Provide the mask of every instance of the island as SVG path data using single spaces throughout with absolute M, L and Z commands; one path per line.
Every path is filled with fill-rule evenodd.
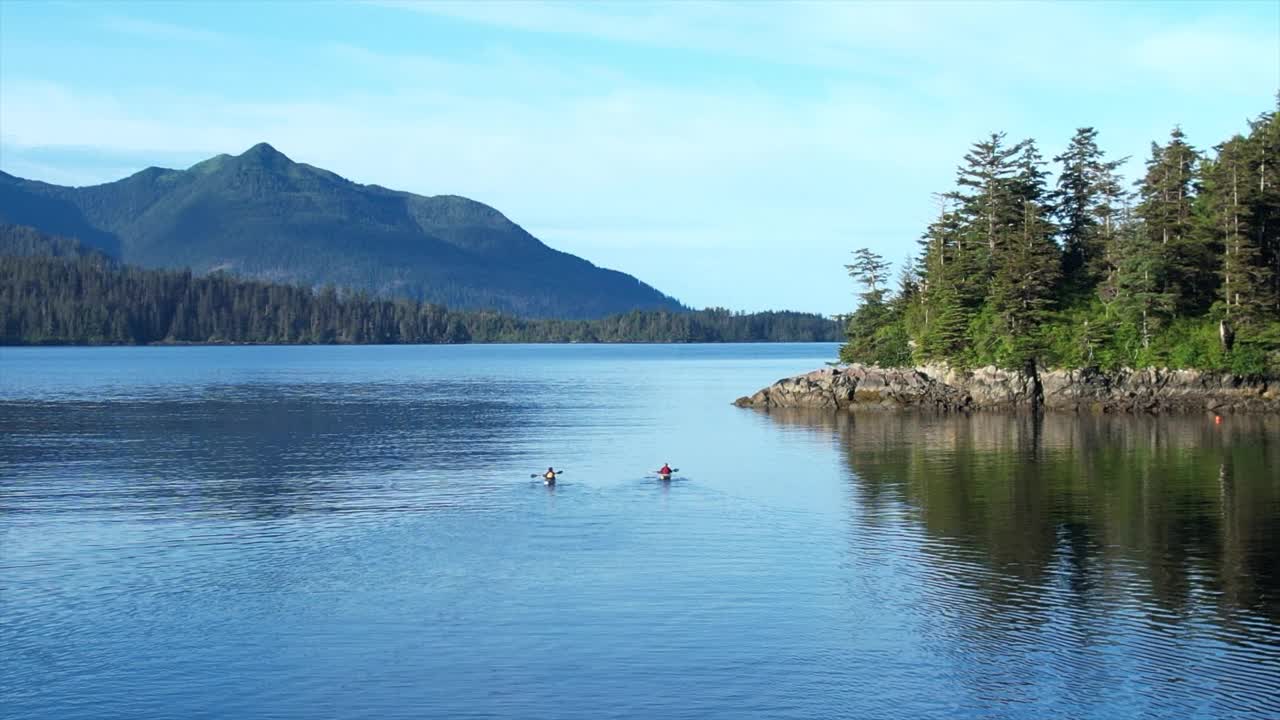
M 1011 143 L 999 132 L 972 145 L 957 170 L 955 189 L 938 195 L 938 216 L 922 233 L 919 252 L 903 265 L 895 291 L 888 288 L 889 261 L 867 248 L 858 249 L 847 271 L 863 288 L 857 308 L 848 318 L 838 366 L 788 378 L 737 402 L 740 406 L 777 407 L 988 409 L 1034 408 L 1138 412 L 1185 411 L 1280 412 L 1280 118 L 1272 110 L 1247 123 L 1249 128 L 1204 153 L 1191 146 L 1176 126 L 1165 143 L 1154 143 L 1134 192 L 1118 172 L 1124 161 L 1106 159 L 1093 128 L 1079 128 L 1055 160 L 1054 185 L 1034 139 Z

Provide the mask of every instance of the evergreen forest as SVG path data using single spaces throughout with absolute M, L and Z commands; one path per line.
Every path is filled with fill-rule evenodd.
M 867 249 L 858 249 L 847 269 L 861 287 L 858 306 L 848 318 L 840 360 L 888 366 L 946 363 L 959 367 L 1092 367 L 1108 370 L 1142 367 L 1197 368 L 1251 375 L 1280 373 L 1280 117 L 1269 111 L 1248 122 L 1248 129 L 1206 150 L 1191 146 L 1177 126 L 1163 143 L 1153 141 L 1140 176 L 1131 183 L 1119 173 L 1128 158 L 1107 158 L 1094 128 L 1080 128 L 1050 163 L 1032 138 L 1014 142 L 997 132 L 972 144 L 957 170 L 955 188 L 937 196 L 937 215 L 920 236 L 919 248 L 891 285 L 889 261 Z
M 243 343 L 315 344 L 518 342 L 710 342 L 838 341 L 840 325 L 820 315 L 790 312 L 737 313 L 718 308 L 699 311 L 639 310 L 592 320 L 524 319 L 496 312 L 451 310 L 441 305 L 372 296 L 365 292 L 270 283 L 241 279 L 221 272 L 199 277 L 188 270 L 150 270 L 122 264 L 72 239 L 50 236 L 25 226 L 0 225 L 0 345 Z

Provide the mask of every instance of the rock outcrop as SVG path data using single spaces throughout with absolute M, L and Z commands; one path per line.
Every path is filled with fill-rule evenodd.
M 1280 378 L 1248 378 L 1223 373 L 1150 368 L 1107 372 L 1089 369 L 1043 371 L 1038 374 L 1043 391 L 1043 403 L 1046 408 L 1076 411 L 1149 413 L 1166 412 L 1280 412 Z
M 1210 412 L 1249 412 L 1280 413 L 1280 380 L 1185 370 L 1146 369 L 1105 372 L 1090 369 L 1070 370 L 1009 371 L 991 367 L 963 370 L 942 366 L 911 368 L 882 368 L 871 366 L 851 365 L 824 369 L 780 380 L 748 397 L 739 398 L 734 404 L 743 407 L 776 408 L 815 408 L 835 410 L 885 410 L 920 409 L 947 412 L 1035 409 L 1113 413 Z

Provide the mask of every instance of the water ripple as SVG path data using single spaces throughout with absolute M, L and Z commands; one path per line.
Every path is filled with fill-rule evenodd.
M 1255 718 L 1280 716 L 1280 586 L 1274 539 L 1280 527 L 1280 430 L 1272 421 L 1233 418 L 1221 426 L 1183 419 L 761 415 L 728 407 L 724 399 L 822 361 L 832 348 L 217 348 L 0 352 L 0 693 L 6 718 L 291 717 L 500 717 Z M 552 488 L 529 475 L 562 462 L 568 470 Z M 667 459 L 683 470 L 664 484 L 646 473 Z

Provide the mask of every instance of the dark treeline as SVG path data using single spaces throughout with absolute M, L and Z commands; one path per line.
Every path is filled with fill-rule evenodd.
M 895 292 L 888 289 L 888 263 L 867 249 L 857 251 L 849 273 L 864 286 L 859 307 L 849 320 L 842 360 L 892 366 L 941 361 L 964 366 L 1162 367 L 1229 370 L 1245 374 L 1280 372 L 1280 118 L 1271 111 L 1249 123 L 1249 133 L 1236 135 L 1204 153 L 1189 145 L 1177 127 L 1164 144 L 1153 143 L 1143 173 L 1130 190 L 1118 171 L 1124 160 L 1106 159 L 1093 128 L 1080 128 L 1062 153 L 1054 157 L 1055 182 L 1034 140 L 1009 143 L 1001 132 L 973 144 L 957 171 L 957 188 L 939 196 L 938 215 L 920 239 L 921 252 L 905 266 Z
M 241 280 L 223 273 L 197 277 L 189 271 L 162 271 L 123 266 L 66 238 L 52 238 L 26 227 L 0 226 L 0 344 L 298 343 L 661 342 L 833 341 L 839 339 L 839 324 L 816 314 L 785 312 L 745 314 L 716 309 L 692 312 L 638 311 L 597 320 L 528 320 L 491 312 L 453 311 L 439 305 L 375 298 L 365 294 Z

